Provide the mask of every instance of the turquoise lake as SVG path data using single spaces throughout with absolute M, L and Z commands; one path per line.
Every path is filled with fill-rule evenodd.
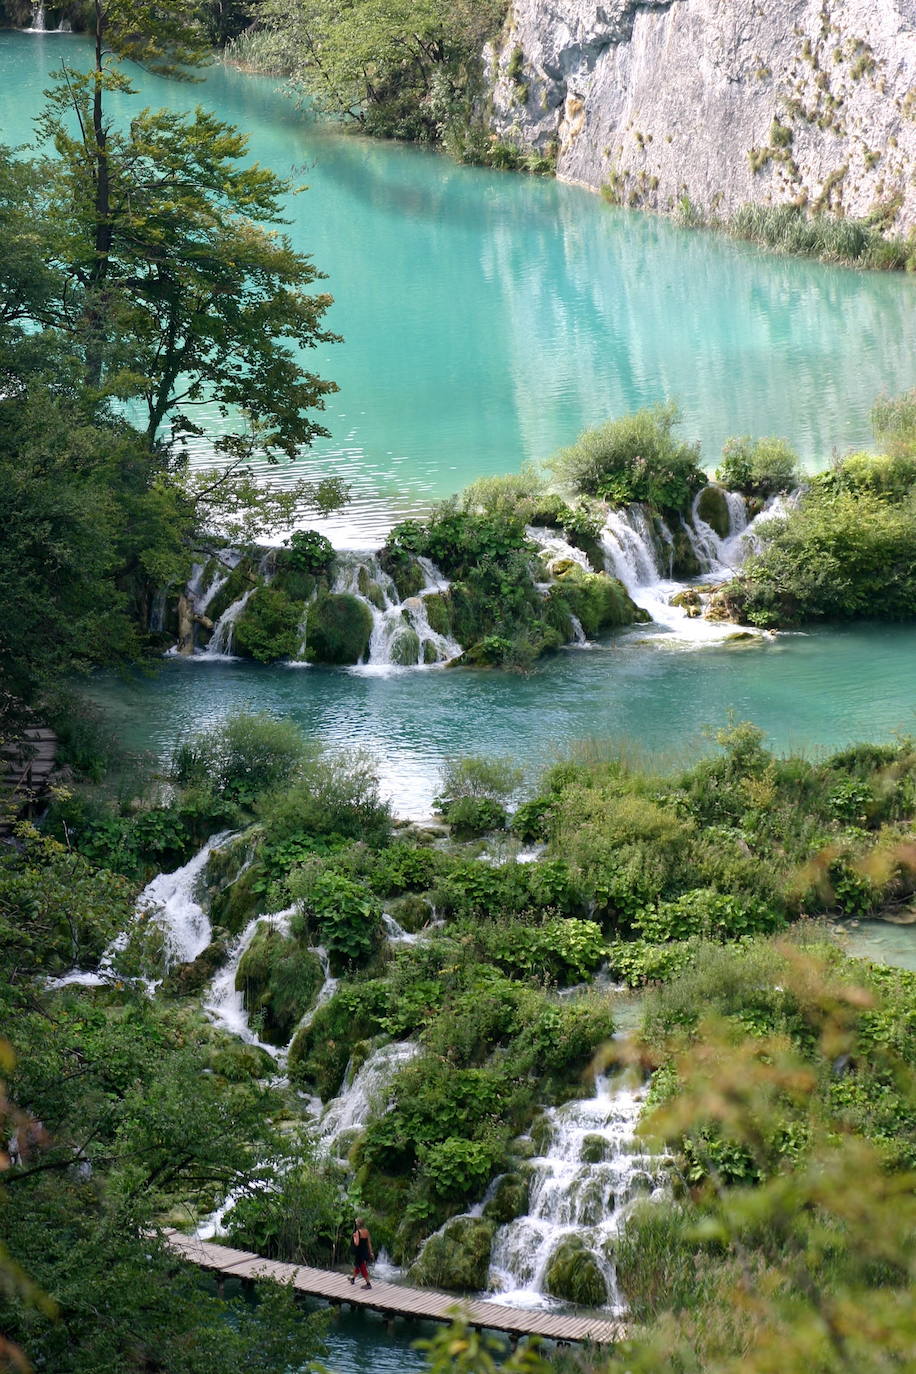
M 252 156 L 310 189 L 290 200 L 288 230 L 296 247 L 312 254 L 336 300 L 328 322 L 346 341 L 308 354 L 308 365 L 340 384 L 325 416 L 333 439 L 318 443 L 296 472 L 340 471 L 353 486 L 354 504 L 328 528 L 335 542 L 361 547 L 377 541 L 399 514 L 457 490 L 478 475 L 516 470 L 524 460 L 539 460 L 604 418 L 669 397 L 682 405 L 685 435 L 701 441 L 704 462 L 714 467 L 724 438 L 737 433 L 784 435 L 815 467 L 869 439 L 868 412 L 876 395 L 913 385 L 916 281 L 899 276 L 867 274 L 769 255 L 712 234 L 682 230 L 664 219 L 609 207 L 589 192 L 550 181 L 461 167 L 434 153 L 342 135 L 307 118 L 271 81 L 215 65 L 201 86 L 184 86 L 137 74 L 140 95 L 123 104 L 187 108 L 199 100 L 249 134 Z M 0 132 L 9 144 L 28 140 L 51 73 L 63 60 L 85 61 L 89 50 L 78 36 L 0 33 Z

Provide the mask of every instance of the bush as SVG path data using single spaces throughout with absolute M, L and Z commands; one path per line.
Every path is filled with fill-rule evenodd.
M 459 1201 L 480 1195 L 486 1186 L 499 1154 L 487 1143 L 479 1140 L 466 1140 L 460 1137 L 450 1137 L 428 1148 L 422 1155 L 423 1174 L 433 1194 L 440 1198 Z
M 345 665 L 358 663 L 366 654 L 373 626 L 372 614 L 365 602 L 349 594 L 330 593 L 320 597 L 308 607 L 305 657 L 310 662 Z
M 248 805 L 263 795 L 286 784 L 303 764 L 310 751 L 308 743 L 299 728 L 289 720 L 277 720 L 265 714 L 251 715 L 243 713 L 180 741 L 173 753 L 170 770 L 171 779 L 180 786 L 210 789 L 219 796 Z
M 286 591 L 279 587 L 264 585 L 256 588 L 235 624 L 233 643 L 238 652 L 262 662 L 271 662 L 296 656 L 301 638 L 302 606 L 290 599 Z
M 767 498 L 779 492 L 790 491 L 799 485 L 798 457 L 784 439 L 771 437 L 754 440 L 747 436 L 728 439 L 723 448 L 722 461 L 716 472 L 716 479 L 726 487 L 754 497 Z
M 294 871 L 288 881 L 289 891 L 298 909 L 292 923 L 295 932 L 318 937 L 314 942 L 325 946 L 334 972 L 363 963 L 372 955 L 380 939 L 382 926 L 381 909 L 376 899 L 364 886 L 325 868 L 317 860 Z
M 461 840 L 475 838 L 492 831 L 505 829 L 507 824 L 507 814 L 505 808 L 498 802 L 490 798 L 461 797 L 451 802 L 440 801 L 438 811 L 451 828 L 454 837 Z
M 360 750 L 347 753 L 312 755 L 298 768 L 298 775 L 287 790 L 265 799 L 259 809 L 265 830 L 265 860 L 285 844 L 318 840 L 327 842 L 345 839 L 360 840 L 368 846 L 383 846 L 390 838 L 391 824 L 390 805 L 380 798 L 378 777 L 372 757 Z
M 603 498 L 616 505 L 644 502 L 665 511 L 685 511 L 695 493 L 707 482 L 698 466 L 699 446 L 677 442 L 672 433 L 680 418 L 677 407 L 671 403 L 643 409 L 584 433 L 575 444 L 558 452 L 549 463 L 560 482 L 571 490 Z
M 912 618 L 916 610 L 916 498 L 895 504 L 871 493 L 836 490 L 838 480 L 830 474 L 825 481 L 813 485 L 798 507 L 784 519 L 772 522 L 767 531 L 767 543 L 760 553 L 748 559 L 731 591 L 736 611 L 750 623 L 766 627 L 798 624 L 817 618 L 851 619 L 862 617 L 891 620 Z
M 335 558 L 334 547 L 326 537 L 313 529 L 294 532 L 286 542 L 288 549 L 284 560 L 295 570 L 318 576 L 328 572 Z
M 650 942 L 662 942 L 670 940 L 683 940 L 696 935 L 711 939 L 734 939 L 744 935 L 772 931 L 782 922 L 779 913 L 761 903 L 699 887 L 677 898 L 643 910 L 635 918 L 634 925 L 644 939 Z

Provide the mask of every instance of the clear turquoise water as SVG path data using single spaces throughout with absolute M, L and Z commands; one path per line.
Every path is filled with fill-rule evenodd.
M 469 753 L 513 756 L 532 776 L 579 740 L 614 741 L 632 754 L 657 753 L 679 762 L 710 746 L 704 729 L 724 725 L 729 713 L 760 724 L 776 749 L 816 752 L 836 749 L 857 739 L 881 740 L 916 728 L 916 644 L 911 630 L 866 626 L 741 644 L 688 648 L 667 638 L 652 642 L 636 632 L 622 632 L 595 649 L 566 650 L 527 676 L 472 669 L 347 670 L 168 660 L 158 675 L 128 682 L 114 678 L 94 680 L 92 694 L 111 716 L 113 727 L 129 746 L 167 754 L 178 734 L 217 721 L 233 710 L 260 710 L 295 719 L 311 734 L 335 747 L 363 747 L 375 754 L 386 791 L 404 814 L 427 814 L 444 758 Z
M 702 441 L 705 460 L 714 466 L 723 438 L 736 432 L 785 434 L 815 464 L 868 439 L 867 413 L 876 394 L 912 386 L 916 282 L 899 276 L 871 275 L 768 255 L 713 235 L 680 230 L 660 218 L 611 208 L 580 188 L 457 166 L 432 153 L 340 135 L 308 120 L 269 81 L 215 66 L 201 87 L 180 86 L 139 74 L 136 101 L 182 108 L 200 100 L 249 133 L 253 156 L 310 188 L 289 203 L 290 235 L 324 270 L 336 301 L 329 321 L 346 342 L 309 355 L 309 364 L 341 385 L 326 414 L 333 438 L 317 445 L 304 469 L 340 470 L 354 484 L 355 504 L 331 529 L 338 541 L 361 545 L 378 538 L 398 512 L 456 490 L 478 475 L 513 470 L 525 459 L 541 459 L 589 425 L 645 403 L 672 396 L 683 406 L 686 433 Z M 50 73 L 64 55 L 76 62 L 86 54 L 81 38 L 0 33 L 0 131 L 7 142 L 27 140 Z

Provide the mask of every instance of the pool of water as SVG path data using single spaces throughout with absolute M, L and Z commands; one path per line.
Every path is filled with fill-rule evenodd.
M 353 669 L 266 667 L 248 663 L 168 659 L 153 676 L 128 678 L 95 677 L 88 687 L 128 747 L 167 755 L 178 735 L 218 721 L 235 710 L 263 711 L 297 720 L 308 733 L 334 747 L 366 747 L 376 757 L 385 790 L 401 814 L 428 815 L 443 760 L 462 754 L 510 755 L 532 775 L 579 741 L 612 742 L 634 755 L 659 754 L 671 762 L 687 761 L 709 745 L 704 729 L 723 725 L 730 714 L 757 722 L 777 750 L 826 751 L 863 739 L 880 740 L 916 728 L 916 647 L 912 631 L 896 627 L 864 626 L 721 645 L 690 647 L 668 638 L 623 631 L 592 649 L 567 649 L 525 676 L 477 669 Z
M 867 959 L 916 972 L 916 921 L 910 924 L 896 924 L 892 922 L 863 920 L 844 924 L 839 935 L 840 945 L 848 955 Z
M 139 97 L 111 104 L 123 111 L 147 103 L 181 109 L 200 101 L 247 132 L 254 157 L 309 189 L 288 202 L 289 232 L 297 248 L 312 254 L 336 300 L 328 322 L 346 341 L 308 354 L 308 366 L 341 384 L 325 415 L 331 434 L 297 469 L 304 475 L 336 471 L 353 484 L 354 504 L 326 527 L 336 542 L 360 546 L 378 540 L 397 516 L 456 490 L 477 476 L 515 470 L 525 459 L 540 459 L 604 418 L 670 396 L 684 408 L 686 435 L 702 440 L 704 460 L 714 466 L 723 440 L 734 433 L 783 434 L 814 464 L 869 439 L 868 411 L 877 393 L 912 386 L 916 282 L 905 277 L 862 273 L 771 255 L 711 234 L 683 230 L 658 217 L 612 208 L 578 187 L 455 165 L 435 153 L 343 135 L 308 119 L 269 81 L 215 65 L 201 86 L 180 85 L 133 72 Z M 63 60 L 84 62 L 89 48 L 78 35 L 2 33 L 0 37 L 0 135 L 8 144 L 28 140 L 50 76 Z M 213 431 L 221 422 L 213 413 L 205 419 Z

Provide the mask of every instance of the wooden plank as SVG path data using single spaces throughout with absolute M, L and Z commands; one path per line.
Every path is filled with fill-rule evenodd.
M 197 1266 L 242 1279 L 272 1278 L 292 1284 L 298 1292 L 389 1314 L 448 1321 L 459 1315 L 476 1327 L 484 1327 L 514 1335 L 538 1334 L 552 1339 L 608 1344 L 623 1339 L 624 1329 L 620 1322 L 514 1308 L 485 1300 L 469 1300 L 459 1296 L 378 1281 L 368 1290 L 350 1283 L 346 1274 L 265 1259 L 261 1256 L 168 1230 L 163 1234 L 170 1247 Z

